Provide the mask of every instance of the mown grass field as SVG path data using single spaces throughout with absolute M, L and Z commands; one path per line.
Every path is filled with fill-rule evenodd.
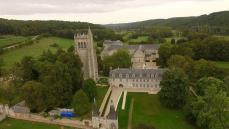
M 1 55 L 0 54 L 0 58 L 2 58 L 4 63 L 4 68 L 8 68 L 14 64 L 14 63 L 19 61 L 25 56 L 30 56 L 35 57 L 35 58 L 40 56 L 44 50 L 49 50 L 54 51 L 58 49 L 54 47 L 49 46 L 55 43 L 58 44 L 59 48 L 67 49 L 68 48 L 72 45 L 73 45 L 74 41 L 70 39 L 67 39 L 55 37 L 47 37 L 39 40 L 38 42 L 31 45 L 25 46 L 21 48 L 18 48 L 10 50 L 6 52 Z
M 74 129 L 70 127 L 64 127 L 56 125 L 52 125 L 43 123 L 32 122 L 28 121 L 20 120 L 9 118 L 7 118 L 7 119 L 1 122 L 0 125 L 0 129 Z
M 132 126 L 133 128 L 139 125 L 140 124 L 144 124 L 153 126 L 157 129 L 195 129 L 193 126 L 186 122 L 185 117 L 183 112 L 179 110 L 173 110 L 166 108 L 162 106 L 157 95 L 151 95 L 144 93 L 128 93 L 127 97 L 126 108 L 125 110 L 121 110 L 121 104 L 122 98 L 119 104 L 118 110 L 119 120 L 119 125 L 120 129 L 127 129 L 128 123 L 128 115 L 130 103 L 132 98 L 134 98 L 134 104 L 132 116 L 133 117 L 132 122 Z
M 10 35 L 1 35 L 0 38 L 0 48 L 1 48 L 15 44 L 24 43 L 22 42 L 27 40 L 28 39 L 33 38 L 31 37 L 17 36 Z

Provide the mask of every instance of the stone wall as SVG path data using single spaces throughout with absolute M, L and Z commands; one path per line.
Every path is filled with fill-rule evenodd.
M 2 114 L 9 117 L 16 119 L 26 120 L 29 121 L 45 123 L 50 124 L 60 125 L 73 127 L 78 128 L 87 129 L 91 129 L 91 120 L 82 120 L 84 121 L 69 119 L 64 118 L 62 119 L 54 119 L 51 117 L 44 117 L 38 114 L 26 113 L 15 113 L 11 107 L 10 109 L 8 105 L 4 105 L 0 104 L 0 114 Z M 3 116 L 2 116 L 3 119 L 5 117 Z M 1 116 L 0 119 L 1 120 Z

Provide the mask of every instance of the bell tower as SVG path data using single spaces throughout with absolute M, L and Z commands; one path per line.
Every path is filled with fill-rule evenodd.
M 79 33 L 74 35 L 75 49 L 75 53 L 78 54 L 83 64 L 83 66 L 84 78 L 86 79 L 90 78 L 96 81 L 98 78 L 98 66 L 97 62 L 96 49 L 95 51 L 94 46 L 93 35 L 90 28 L 89 26 L 87 33 Z

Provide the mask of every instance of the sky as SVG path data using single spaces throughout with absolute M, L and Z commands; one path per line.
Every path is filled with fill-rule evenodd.
M 0 0 L 0 17 L 2 18 L 24 20 L 53 20 L 76 21 L 89 22 L 97 24 L 104 24 L 123 23 L 139 21 L 152 19 L 165 18 L 177 17 L 190 16 L 198 16 L 204 14 L 208 14 L 213 12 L 229 10 L 229 0 Z

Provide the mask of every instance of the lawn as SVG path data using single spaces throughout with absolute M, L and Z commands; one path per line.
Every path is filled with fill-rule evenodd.
M 103 98 L 104 98 L 107 91 L 109 87 L 98 87 L 97 85 L 97 103 L 100 108 L 101 103 L 102 105 Z
M 229 71 L 229 62 L 219 61 L 217 61 L 216 64 L 217 66 L 224 69 L 228 69 Z
M 163 107 L 160 102 L 157 95 L 151 95 L 144 93 L 128 93 L 127 97 L 127 101 L 126 110 L 122 111 L 121 108 L 121 100 L 119 103 L 118 113 L 119 117 L 119 123 L 120 129 L 127 129 L 128 119 L 128 114 L 130 103 L 132 98 L 134 98 L 134 104 L 132 118 L 133 116 L 132 122 L 132 126 L 135 127 L 139 125 L 140 124 L 144 124 L 153 126 L 157 129 L 196 129 L 188 123 L 186 122 L 185 117 L 183 112 L 179 110 L 173 110 Z
M 19 36 L 7 35 L 4 35 L 0 36 L 0 48 L 1 48 L 15 44 L 17 44 L 22 43 L 28 39 L 32 38 L 30 37 Z
M 148 36 L 139 36 L 139 37 L 135 39 L 131 39 L 127 42 L 131 43 L 135 43 L 148 42 L 149 38 Z
M 9 118 L 7 118 L 7 119 L 0 123 L 0 129 L 72 129 L 74 128 L 66 127 L 62 127 L 57 125 L 53 125 L 42 123 L 32 122 L 28 121 L 20 120 Z
M 39 40 L 38 43 L 35 43 L 31 45 L 25 46 L 24 47 L 11 50 L 10 50 L 6 52 L 1 55 L 0 54 L 0 58 L 2 58 L 4 62 L 4 68 L 8 68 L 14 64 L 16 62 L 21 60 L 24 56 L 28 56 L 37 57 L 41 55 L 44 50 L 48 50 L 54 51 L 58 49 L 50 46 L 51 45 L 55 43 L 58 44 L 59 48 L 67 49 L 68 48 L 72 45 L 73 45 L 73 40 L 61 38 L 55 37 L 47 37 Z

